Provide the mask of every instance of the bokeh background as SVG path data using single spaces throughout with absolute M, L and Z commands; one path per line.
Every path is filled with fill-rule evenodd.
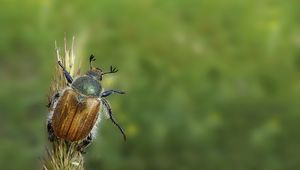
M 122 0 L 81 1 L 33 0 L 20 1 L 13 0 L 0 0 L 0 165 L 1 169 L 39 169 L 39 160 L 43 155 L 47 142 L 45 123 L 47 115 L 47 96 L 55 64 L 54 41 L 63 49 L 63 39 L 65 34 L 70 43 L 74 35 L 76 55 L 83 58 L 84 70 L 88 68 L 88 56 L 93 53 L 97 58 L 96 64 L 106 70 L 111 65 L 117 66 L 120 70 L 118 74 L 105 77 L 104 86 L 107 89 L 113 88 L 127 91 L 126 96 L 114 95 L 109 97 L 115 116 L 127 132 L 128 140 L 125 144 L 118 130 L 108 121 L 103 121 L 100 127 L 97 140 L 92 144 L 85 157 L 87 169 L 134 169 L 183 170 L 187 169 L 220 170 L 293 170 L 300 169 L 300 140 L 299 136 L 300 124 L 300 0 L 254 0 L 250 1 L 234 0 Z

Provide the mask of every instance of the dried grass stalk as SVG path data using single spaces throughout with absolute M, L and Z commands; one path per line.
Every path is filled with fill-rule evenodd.
M 79 142 L 69 142 L 62 139 L 55 139 L 46 150 L 46 155 L 43 160 L 43 169 L 46 170 L 84 170 L 84 165 L 83 167 L 84 162 L 83 157 L 81 153 L 77 151 L 76 147 Z M 80 72 L 80 63 L 81 63 L 79 58 L 75 56 L 74 51 L 74 42 L 75 38 L 73 36 L 72 43 L 70 50 L 67 46 L 67 41 L 64 37 L 64 49 L 63 56 L 60 55 L 60 52 L 55 41 L 56 59 L 58 62 L 60 60 L 72 77 L 76 77 Z M 53 95 L 67 86 L 66 80 L 61 69 L 57 63 L 55 70 L 53 80 L 51 84 L 50 91 L 48 97 L 49 101 Z

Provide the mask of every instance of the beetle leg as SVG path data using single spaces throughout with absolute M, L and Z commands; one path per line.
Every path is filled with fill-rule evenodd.
M 53 128 L 51 123 L 52 123 L 51 119 L 52 121 L 53 112 L 52 110 L 55 103 L 58 99 L 60 97 L 60 93 L 56 93 L 56 94 L 52 96 L 52 97 L 49 101 L 48 105 L 47 106 L 49 110 L 49 115 L 47 124 L 48 138 L 51 142 L 53 142 L 55 138 L 55 136 Z
M 53 128 L 51 124 L 51 121 L 48 121 L 47 125 L 48 137 L 49 141 L 52 142 L 54 141 L 55 137 Z
M 77 150 L 83 154 L 86 153 L 86 148 L 89 146 L 93 139 L 92 136 L 91 132 L 77 147 Z
M 116 125 L 122 134 L 125 141 L 126 141 L 126 136 L 124 131 L 122 127 L 115 121 L 112 113 L 112 109 L 111 109 L 110 105 L 106 99 L 102 98 L 102 100 L 101 98 L 102 102 L 108 111 L 109 117 L 114 125 Z
M 73 78 L 72 77 L 62 64 L 59 60 L 58 62 L 59 66 L 63 69 L 64 74 L 69 84 L 70 83 L 71 84 L 73 80 Z
M 101 97 L 106 97 L 114 93 L 121 94 L 125 94 L 125 92 L 124 91 L 116 90 L 108 90 L 106 91 L 105 91 L 101 93 Z

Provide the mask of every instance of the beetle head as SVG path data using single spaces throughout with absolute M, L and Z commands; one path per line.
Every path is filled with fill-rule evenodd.
M 92 67 L 92 62 L 96 60 L 92 54 L 89 59 L 90 65 L 90 69 L 87 73 L 86 75 L 87 75 L 92 78 L 98 81 L 101 81 L 102 79 L 102 75 L 104 74 L 102 70 L 99 68 Z
M 103 71 L 101 69 L 97 68 L 92 68 L 87 72 L 86 76 L 87 75 L 92 78 L 98 81 L 101 81 L 102 79 Z

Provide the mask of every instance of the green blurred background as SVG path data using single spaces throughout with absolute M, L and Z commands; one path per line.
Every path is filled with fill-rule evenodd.
M 47 143 L 45 123 L 47 115 L 47 96 L 55 64 L 54 41 L 63 49 L 63 40 L 65 33 L 70 43 L 75 35 L 76 55 L 84 58 L 83 65 L 87 69 L 89 55 L 94 54 L 97 58 L 97 65 L 107 70 L 110 65 L 118 66 L 119 74 L 105 77 L 104 84 L 106 89 L 115 88 L 127 91 L 126 96 L 114 95 L 109 98 L 118 121 L 126 130 L 129 139 L 125 144 L 118 130 L 108 121 L 103 121 L 100 127 L 97 140 L 91 145 L 85 157 L 87 169 L 155 169 L 162 170 L 166 169 L 241 170 L 293 170 L 300 169 L 300 139 L 298 133 L 300 129 L 300 42 L 300 0 L 254 0 L 250 1 L 236 0 L 120 0 L 82 1 L 32 0 L 23 1 L 11 0 L 0 0 L 0 7 L 0 151 L 0 169 L 37 169 Z

